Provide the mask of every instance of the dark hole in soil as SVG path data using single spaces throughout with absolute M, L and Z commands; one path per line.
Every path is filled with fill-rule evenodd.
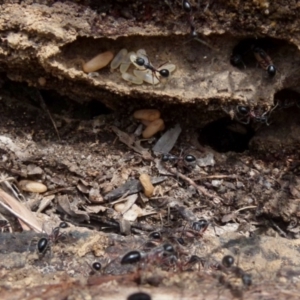
M 274 105 L 278 104 L 279 108 L 287 108 L 296 105 L 300 106 L 300 94 L 297 92 L 291 89 L 285 89 L 278 91 L 274 96 Z
M 59 114 L 63 114 L 64 111 L 72 114 L 76 118 L 87 120 L 93 119 L 95 117 L 100 115 L 107 114 L 111 113 L 112 111 L 99 101 L 93 100 L 83 104 L 75 102 L 65 96 L 63 96 L 52 90 L 41 90 L 40 92 L 45 102 L 48 109 L 52 112 Z
M 225 117 L 212 122 L 208 124 L 200 130 L 199 135 L 199 142 L 202 144 L 211 146 L 215 150 L 219 152 L 224 153 L 229 151 L 238 152 L 242 152 L 248 149 L 248 145 L 250 140 L 254 135 L 254 130 L 250 126 L 246 126 L 235 121 L 233 121 L 229 118 Z
M 253 38 L 242 39 L 232 50 L 232 55 L 230 59 L 231 64 L 236 67 L 243 69 L 246 67 L 251 67 L 256 68 L 258 63 L 254 55 L 254 49 L 257 48 L 261 49 L 267 53 L 265 54 L 273 56 L 278 49 L 284 42 L 279 40 L 268 38 L 261 38 L 259 39 Z M 270 60 L 272 60 L 271 58 L 270 56 Z

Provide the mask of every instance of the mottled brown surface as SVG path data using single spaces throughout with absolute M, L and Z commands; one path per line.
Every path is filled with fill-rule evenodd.
M 196 41 L 189 42 L 189 29 L 186 16 L 177 1 L 76 1 L 72 2 L 40 1 L 0 1 L 0 84 L 1 89 L 0 116 L 0 172 L 18 179 L 42 180 L 55 197 L 42 212 L 35 213 L 38 219 L 52 228 L 58 224 L 64 213 L 56 211 L 60 196 L 78 206 L 82 213 L 99 216 L 90 222 L 74 220 L 74 227 L 66 230 L 67 238 L 57 243 L 42 257 L 37 256 L 34 240 L 41 236 L 33 233 L 0 233 L 0 287 L 1 299 L 125 299 L 130 294 L 139 290 L 149 292 L 154 300 L 163 299 L 298 299 L 300 266 L 299 247 L 299 206 L 300 192 L 299 169 L 299 121 L 298 94 L 282 93 L 280 103 L 295 104 L 285 109 L 280 107 L 273 112 L 270 125 L 253 124 L 254 136 L 250 143 L 250 150 L 243 153 L 218 153 L 197 143 L 198 130 L 210 121 L 224 117 L 239 104 L 257 108 L 262 112 L 273 106 L 278 92 L 289 88 L 299 93 L 300 31 L 299 20 L 300 6 L 297 1 L 191 1 L 197 33 L 212 49 Z M 153 177 L 159 175 L 156 156 L 147 161 L 118 140 L 111 125 L 132 135 L 138 125 L 131 117 L 134 109 L 154 107 L 161 111 L 167 129 L 179 122 L 184 128 L 174 152 L 194 151 L 199 159 L 212 154 L 216 163 L 185 173 L 207 192 L 198 194 L 193 187 L 174 176 L 157 185 L 158 191 L 155 199 L 138 203 L 144 211 L 155 210 L 159 213 L 138 219 L 146 229 L 125 237 L 117 233 L 103 233 L 102 217 L 120 218 L 107 202 L 92 203 L 77 185 L 82 180 L 101 193 L 101 197 L 143 172 Z M 131 86 L 122 80 L 118 71 L 112 72 L 107 68 L 101 70 L 96 78 L 90 77 L 81 70 L 81 63 L 104 51 L 118 52 L 123 46 L 129 50 L 145 48 L 154 66 L 169 61 L 177 65 L 177 71 L 164 88 L 147 85 Z M 191 271 L 170 268 L 166 270 L 152 262 L 138 266 L 120 266 L 120 259 L 129 250 L 142 249 L 147 241 L 149 232 L 155 229 L 165 230 L 164 241 L 169 241 L 170 235 L 182 235 L 188 242 L 181 250 L 181 261 L 187 261 L 186 253 L 205 257 L 208 267 L 194 265 Z M 244 38 L 270 38 L 269 53 L 278 69 L 276 76 L 272 79 L 253 61 L 244 68 L 239 69 L 232 66 L 229 60 L 233 47 Z M 242 269 L 252 274 L 253 284 L 249 289 L 243 286 L 241 280 L 230 274 L 223 280 L 222 273 L 211 266 L 228 254 L 233 255 Z M 188 237 L 184 230 L 202 216 L 212 223 L 202 237 Z M 42 109 L 34 90 L 16 82 L 21 82 L 40 89 L 60 133 L 60 142 L 46 112 Z M 84 103 L 95 99 L 116 112 L 93 119 L 93 109 Z M 43 196 L 25 194 L 29 207 L 36 212 Z M 97 259 L 106 267 L 103 273 L 91 275 L 90 265 Z M 29 171 L 32 164 L 43 169 L 40 175 L 32 176 Z M 185 217 L 179 213 L 178 206 L 190 210 Z M 88 230 L 77 225 L 92 226 L 95 230 Z M 248 128 L 239 124 L 238 130 L 242 131 Z M 216 135 L 215 140 L 222 139 L 222 135 Z M 146 141 L 142 147 L 150 147 Z

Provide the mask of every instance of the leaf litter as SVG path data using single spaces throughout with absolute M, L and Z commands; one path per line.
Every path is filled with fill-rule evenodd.
M 188 145 L 185 128 L 177 123 L 149 140 L 140 138 L 143 129 L 136 131 L 135 123 L 129 124 L 128 119 L 108 116 L 105 122 L 101 123 L 101 134 L 93 129 L 93 121 L 83 121 L 78 132 L 78 122 L 71 116 L 64 125 L 69 127 L 69 134 L 60 134 L 62 143 L 45 142 L 42 146 L 39 142 L 46 131 L 55 139 L 56 133 L 51 124 L 47 127 L 39 120 L 42 129 L 33 137 L 29 132 L 14 139 L 4 133 L 0 137 L 1 161 L 0 170 L 6 174 L 1 181 L 0 199 L 2 223 L 11 225 L 1 227 L 3 231 L 17 232 L 31 230 L 42 233 L 45 224 L 53 230 L 64 220 L 73 228 L 84 228 L 87 232 L 105 234 L 110 244 L 97 245 L 98 237 L 88 241 L 82 236 L 82 251 L 91 260 L 95 259 L 94 255 L 98 252 L 106 267 L 102 275 L 117 275 L 121 272 L 132 275 L 117 263 L 118 259 L 129 250 L 139 249 L 158 257 L 162 242 L 172 243 L 179 258 L 174 265 L 164 261 L 160 267 L 155 259 L 152 264 L 165 273 L 161 277 L 171 285 L 185 274 L 178 269 L 187 270 L 190 255 L 197 255 L 205 265 L 203 275 L 218 284 L 215 276 L 226 276 L 206 270 L 212 268 L 213 260 L 220 261 L 226 252 L 239 257 L 239 264 L 245 269 L 253 267 L 251 256 L 254 251 L 250 246 L 255 244 L 260 254 L 270 248 L 279 251 L 271 238 L 275 237 L 290 241 L 281 255 L 296 256 L 294 238 L 298 238 L 298 198 L 299 182 L 294 172 L 297 159 L 293 157 L 281 162 L 276 161 L 266 162 L 250 156 L 248 152 L 239 154 L 228 153 L 220 155 L 207 147 Z M 39 194 L 20 189 L 13 183 L 27 180 L 44 184 L 48 191 Z M 140 174 L 148 174 L 154 187 L 153 193 L 145 197 L 143 185 L 139 181 Z M 53 242 L 51 251 L 55 257 L 61 248 L 68 252 L 68 240 L 81 233 L 67 234 L 65 244 Z M 182 163 L 182 157 L 189 154 L 196 157 L 196 165 L 190 168 Z M 162 156 L 170 152 L 178 161 L 162 162 Z M 157 230 L 163 239 L 155 241 L 148 237 Z M 141 284 L 153 281 L 145 269 Z M 266 278 L 268 273 L 256 263 L 255 268 Z M 196 230 L 204 221 L 209 223 L 203 232 Z M 248 289 L 239 284 L 234 287 L 247 294 Z M 56 122 L 57 130 L 63 132 L 62 123 Z M 292 269 L 299 265 L 294 261 L 288 266 Z M 63 119 L 52 113 L 53 121 Z M 280 267 L 271 270 L 280 276 Z M 264 240 L 264 245 L 256 240 L 257 235 Z M 194 279 L 188 282 L 191 287 L 198 282 Z M 51 241 L 53 233 L 48 232 L 47 236 Z M 77 274 L 82 274 L 80 262 Z M 191 270 L 196 270 L 196 265 L 190 265 Z M 230 291 L 232 283 L 225 285 Z M 268 261 L 276 261 L 273 255 Z

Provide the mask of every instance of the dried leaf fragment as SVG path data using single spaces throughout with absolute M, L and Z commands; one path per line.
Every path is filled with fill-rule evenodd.
M 174 146 L 182 130 L 179 124 L 176 124 L 175 127 L 170 129 L 165 132 L 162 136 L 156 143 L 153 148 L 154 153 L 155 152 L 162 153 L 169 153 Z
M 13 214 L 19 219 L 22 226 L 23 230 L 30 230 L 30 228 L 37 232 L 42 232 L 42 228 L 32 212 L 22 203 L 18 201 L 7 193 L 1 189 L 0 190 L 0 202 L 2 206 L 3 207 Z

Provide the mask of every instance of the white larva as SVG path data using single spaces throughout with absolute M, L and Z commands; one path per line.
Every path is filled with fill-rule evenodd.
M 132 51 L 131 52 L 130 51 L 124 59 L 120 66 L 120 72 L 122 73 L 126 73 L 131 64 L 130 56 L 133 55 L 135 55 L 135 53 L 136 52 Z
M 111 62 L 110 66 L 112 70 L 117 69 L 124 60 L 126 57 L 128 53 L 127 49 L 123 48 L 125 49 L 121 49 L 114 58 Z
M 131 74 L 127 73 L 122 73 L 122 78 L 125 80 L 134 84 L 142 84 L 143 82 L 143 80 L 142 79 L 135 76 Z

